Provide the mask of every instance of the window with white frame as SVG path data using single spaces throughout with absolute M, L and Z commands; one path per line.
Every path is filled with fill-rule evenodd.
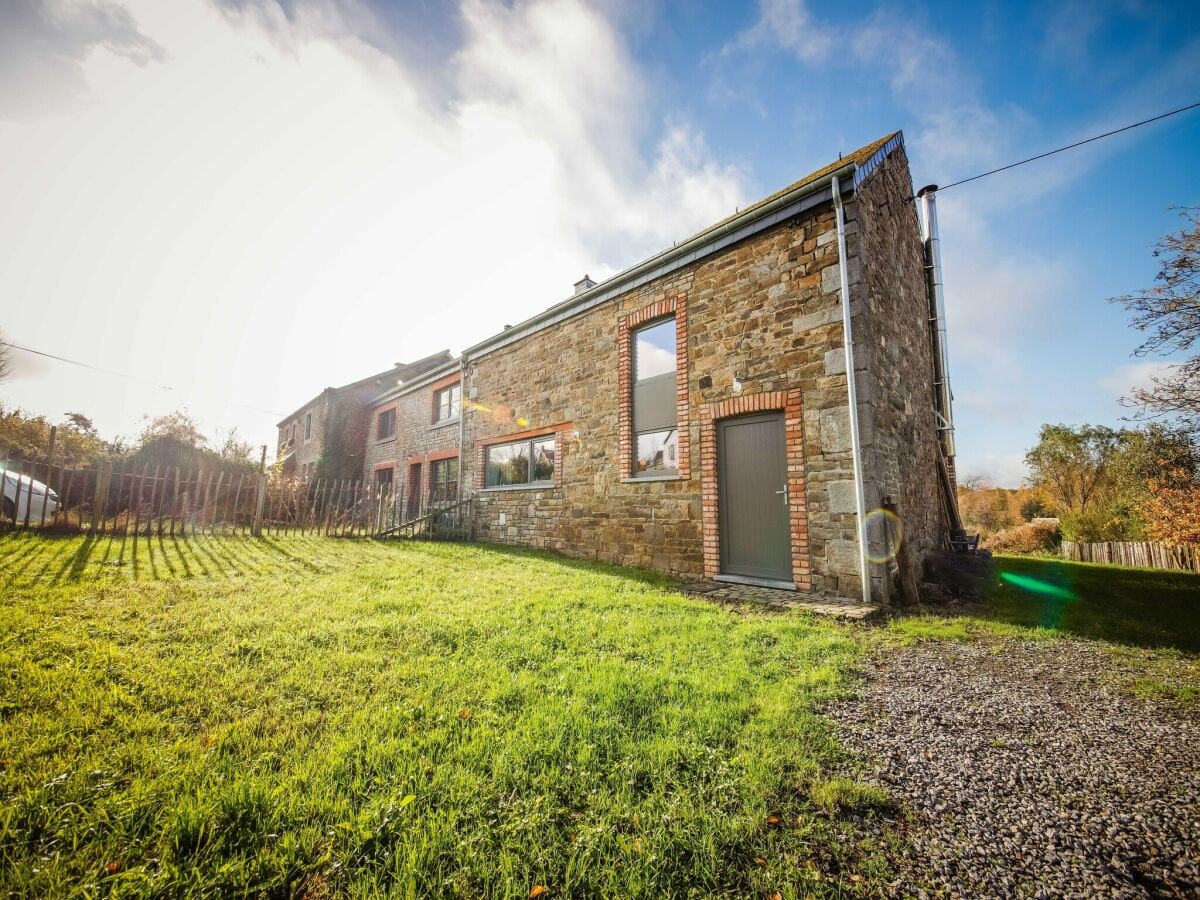
M 527 485 L 532 486 L 553 485 L 555 468 L 555 438 L 551 435 L 516 442 L 489 446 L 486 451 L 486 477 L 485 486 L 489 488 Z
M 651 324 L 634 332 L 633 390 L 634 476 L 676 475 L 678 471 L 677 375 L 676 322 L 672 317 Z
M 430 472 L 431 476 L 430 499 L 435 503 L 454 501 L 457 497 L 458 477 L 458 459 L 454 457 L 433 461 Z
M 455 384 L 434 393 L 434 401 L 433 410 L 435 423 L 451 420 L 459 416 L 461 404 L 461 384 Z
M 377 424 L 376 439 L 382 441 L 394 437 L 396 429 L 396 410 L 394 407 L 381 411 L 377 416 Z

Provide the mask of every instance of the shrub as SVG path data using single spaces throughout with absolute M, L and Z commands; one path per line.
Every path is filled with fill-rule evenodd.
M 1057 527 L 1049 523 L 1039 522 L 1019 525 L 1002 530 L 986 538 L 982 543 L 986 548 L 997 552 L 1014 553 L 1035 553 L 1053 551 L 1058 545 L 1062 537 Z

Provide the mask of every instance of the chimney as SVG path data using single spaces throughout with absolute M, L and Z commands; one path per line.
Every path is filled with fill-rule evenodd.
M 590 289 L 596 286 L 597 283 L 592 280 L 589 275 L 586 275 L 574 284 L 574 294 L 577 295 Z

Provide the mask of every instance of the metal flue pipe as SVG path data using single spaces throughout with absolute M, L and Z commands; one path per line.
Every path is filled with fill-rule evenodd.
M 930 322 L 935 344 L 933 348 L 935 408 L 938 418 L 937 427 L 942 438 L 945 456 L 951 460 L 956 456 L 952 405 L 953 397 L 949 378 L 948 344 L 936 202 L 937 185 L 927 185 L 916 194 L 921 204 L 921 226 L 930 304 Z

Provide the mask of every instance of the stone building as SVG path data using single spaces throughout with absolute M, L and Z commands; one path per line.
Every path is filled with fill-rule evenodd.
M 425 371 L 444 364 L 453 358 L 447 350 L 412 363 L 398 363 L 389 369 L 340 387 L 328 387 L 277 423 L 276 460 L 282 461 L 285 474 L 300 477 L 313 476 L 324 449 L 331 439 L 349 444 L 349 450 L 341 467 L 349 468 L 344 477 L 356 475 L 362 464 L 362 433 L 365 429 L 367 405 L 380 393 L 400 383 L 420 377 Z M 327 429 L 336 429 L 336 434 L 327 434 Z
M 454 501 L 459 495 L 459 451 L 462 399 L 460 362 L 446 354 L 443 363 L 383 392 L 371 401 L 366 437 L 364 477 L 393 494 L 399 521 L 418 516 L 432 505 Z
M 681 243 L 598 284 L 584 277 L 568 299 L 373 398 L 363 474 L 403 492 L 404 519 L 452 497 L 472 497 L 473 533 L 480 540 L 548 548 L 568 555 L 650 567 L 687 579 L 729 580 L 881 602 L 915 589 L 924 555 L 945 546 L 958 521 L 953 489 L 953 440 L 935 233 L 922 231 L 931 218 L 932 193 L 915 199 L 901 133 L 874 142 Z

